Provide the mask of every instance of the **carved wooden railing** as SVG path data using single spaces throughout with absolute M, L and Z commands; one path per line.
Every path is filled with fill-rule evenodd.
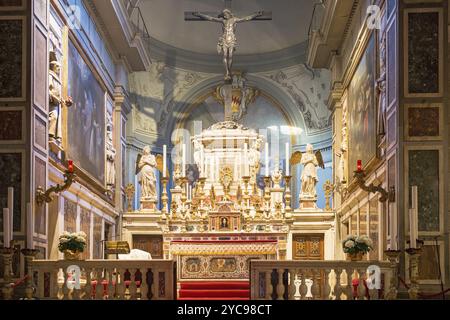
M 170 300 L 176 299 L 176 261 L 166 260 L 134 261 L 114 260 L 97 260 L 75 261 L 61 260 L 57 261 L 41 260 L 34 260 L 32 264 L 33 283 L 36 289 L 35 297 L 39 299 L 80 300 Z
M 396 282 L 396 267 L 389 262 L 369 261 L 360 262 L 340 261 L 274 261 L 252 260 L 250 264 L 251 290 L 251 300 L 337 300 L 370 299 L 374 300 L 381 299 L 396 299 L 397 295 Z M 372 280 L 367 271 L 370 266 L 378 266 L 380 271 L 380 277 L 379 290 L 367 284 Z

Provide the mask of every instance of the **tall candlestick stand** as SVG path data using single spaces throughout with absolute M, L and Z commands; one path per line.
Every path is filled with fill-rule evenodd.
M 243 197 L 245 205 L 244 206 L 244 212 L 248 212 L 250 204 L 249 203 L 250 197 L 248 189 L 250 180 L 250 176 L 243 176 L 242 179 L 244 183 L 244 190 Z
M 11 241 L 10 248 L 2 247 L 0 249 L 0 254 L 3 258 L 4 278 L 4 284 L 2 290 L 3 300 L 11 300 L 13 296 L 14 291 L 14 287 L 12 285 L 13 272 L 12 271 L 12 259 L 15 252 L 14 241 Z
M 286 185 L 285 188 L 286 188 L 285 193 L 285 218 L 288 219 L 292 218 L 291 198 L 290 184 L 292 177 L 293 176 L 286 176 L 284 177 Z
M 410 274 L 410 289 L 408 290 L 409 298 L 412 300 L 417 300 L 420 289 L 419 284 L 419 260 L 422 253 L 422 249 L 421 247 L 419 248 L 410 248 L 405 251 L 409 254 Z
M 271 180 L 270 176 L 265 176 L 267 177 L 264 177 L 265 186 L 264 197 L 264 208 L 267 224 L 270 218 L 270 202 L 271 198 L 270 191 L 270 186 Z M 268 226 L 269 225 L 266 225 L 266 230 Z
M 163 177 L 162 180 L 163 187 L 161 201 L 162 199 L 162 214 L 161 218 L 162 220 L 166 220 L 167 219 L 168 211 L 168 202 L 167 185 L 169 181 L 169 178 L 165 177 Z
M 26 273 L 27 277 L 26 281 L 25 298 L 27 300 L 32 300 L 34 291 L 33 284 L 33 278 L 32 263 L 35 258 L 39 252 L 39 250 L 33 249 L 22 249 L 21 252 L 24 256 L 26 267 Z
M 391 270 L 391 274 L 390 285 L 386 292 L 385 297 L 386 300 L 396 300 L 397 298 L 398 292 L 397 288 L 398 284 L 398 263 L 401 252 L 402 251 L 396 250 L 387 250 L 383 253 L 385 253 L 390 263 Z

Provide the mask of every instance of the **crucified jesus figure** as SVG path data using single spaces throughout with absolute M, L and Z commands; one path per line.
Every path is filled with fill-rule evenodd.
M 199 18 L 209 21 L 222 23 L 223 33 L 219 40 L 217 47 L 219 54 L 223 54 L 223 60 L 225 67 L 226 71 L 225 80 L 231 81 L 231 72 L 233 60 L 233 52 L 235 51 L 237 44 L 235 33 L 237 23 L 249 21 L 253 20 L 264 15 L 264 13 L 260 12 L 241 18 L 235 17 L 229 9 L 225 9 L 219 17 L 215 17 L 211 16 L 198 12 L 193 13 L 193 15 Z

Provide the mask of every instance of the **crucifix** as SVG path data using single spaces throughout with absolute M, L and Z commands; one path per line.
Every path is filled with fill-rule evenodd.
M 237 24 L 242 22 L 253 21 L 272 20 L 272 13 L 260 11 L 251 15 L 240 18 L 233 15 L 231 11 L 231 0 L 224 0 L 225 4 L 225 8 L 222 13 L 218 14 L 217 13 L 185 12 L 185 21 L 208 21 L 220 23 L 222 24 L 223 33 L 219 40 L 217 47 L 218 53 L 223 55 L 223 61 L 226 70 L 225 81 L 230 83 L 232 72 L 233 54 L 235 50 L 237 43 L 235 32 Z

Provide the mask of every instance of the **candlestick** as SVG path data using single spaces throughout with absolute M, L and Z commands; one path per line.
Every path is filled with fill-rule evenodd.
M 397 234 L 396 230 L 397 230 L 397 217 L 395 210 L 395 203 L 390 203 L 389 205 L 390 225 L 390 250 L 398 250 L 398 245 Z
M 285 173 L 286 176 L 290 176 L 290 147 L 289 143 L 286 143 L 286 166 L 285 164 L 286 168 Z
M 204 147 L 203 145 L 201 146 L 200 161 L 200 177 L 203 177 L 205 175 L 205 171 L 204 154 Z
M 186 144 L 183 144 L 182 147 L 182 176 L 185 177 L 186 177 Z
M 8 194 L 7 205 L 9 212 L 9 223 L 8 230 L 11 231 L 9 241 L 13 240 L 14 234 L 13 236 L 14 230 L 13 230 L 14 210 L 14 188 L 10 187 L 8 189 Z M 8 242 L 6 246 L 9 246 L 9 242 Z
M 265 176 L 268 177 L 269 177 L 270 173 L 269 175 L 269 145 L 267 142 L 265 145 Z
M 163 145 L 163 178 L 166 178 L 167 168 L 167 145 Z
M 34 248 L 33 238 L 34 230 L 34 219 L 31 203 L 27 203 L 27 249 L 33 250 Z
M 10 246 L 11 239 L 10 232 L 10 217 L 9 210 L 8 208 L 4 208 L 3 211 L 3 245 L 6 249 L 7 248 Z

